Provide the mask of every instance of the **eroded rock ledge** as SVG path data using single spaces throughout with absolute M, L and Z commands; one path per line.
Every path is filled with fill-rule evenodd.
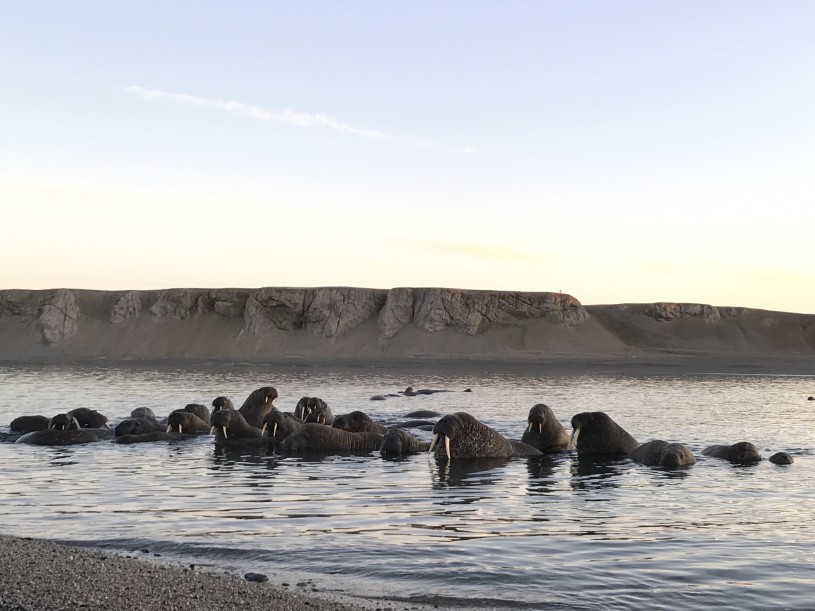
M 158 291 L 131 291 L 106 293 L 111 305 L 104 317 L 114 326 L 126 321 L 148 317 L 154 320 L 191 320 L 213 314 L 226 318 L 243 319 L 242 336 L 260 337 L 274 330 L 304 330 L 313 335 L 329 338 L 341 337 L 368 320 L 377 319 L 380 338 L 391 339 L 411 323 L 424 332 L 433 333 L 449 327 L 470 336 L 482 333 L 493 325 L 510 324 L 514 321 L 541 319 L 567 327 L 578 325 L 588 320 L 588 314 L 577 299 L 569 295 L 546 292 L 534 293 L 462 290 L 441 288 L 397 288 L 389 290 L 345 287 L 293 288 L 266 287 L 255 290 L 239 289 L 170 289 Z M 0 291 L 0 318 L 17 317 L 37 329 L 43 343 L 58 343 L 74 335 L 80 323 L 81 313 L 74 293 L 105 293 L 96 291 L 75 291 L 60 289 L 49 291 Z
M 173 289 L 150 291 L 32 290 L 0 290 L 0 360 L 77 358 L 84 359 L 290 359 L 319 357 L 340 359 L 379 358 L 472 358 L 534 360 L 553 354 L 615 355 L 622 356 L 645 353 L 790 353 L 815 356 L 815 315 L 800 314 L 686 303 L 621 304 L 585 306 L 568 294 L 549 292 L 478 291 L 443 288 L 396 288 L 389 290 L 346 287 L 291 288 L 267 287 L 256 289 Z

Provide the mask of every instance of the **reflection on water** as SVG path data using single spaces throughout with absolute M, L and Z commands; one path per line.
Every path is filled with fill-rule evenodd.
M 521 438 L 530 406 L 546 402 L 568 430 L 573 413 L 603 409 L 640 441 L 658 438 L 682 441 L 697 454 L 698 464 L 679 470 L 645 467 L 627 459 L 581 460 L 573 453 L 536 457 L 449 463 L 424 454 L 384 459 L 377 454 L 280 456 L 264 447 L 215 447 L 210 437 L 126 446 L 105 442 L 80 446 L 50 448 L 0 443 L 3 485 L 0 489 L 0 532 L 90 542 L 121 549 L 146 549 L 223 567 L 246 567 L 268 573 L 309 568 L 325 586 L 401 596 L 438 595 L 508 607 L 598 608 L 807 607 L 815 581 L 815 541 L 813 473 L 815 438 L 806 397 L 813 394 L 813 378 L 741 376 L 530 376 L 492 373 L 412 376 L 369 370 L 328 371 L 305 369 L 0 367 L 0 442 L 8 435 L 7 425 L 15 416 L 38 413 L 60 395 L 60 411 L 86 406 L 107 414 L 114 425 L 138 406 L 150 407 L 160 416 L 189 403 L 207 403 L 224 394 L 239 402 L 253 389 L 271 384 L 280 391 L 279 408 L 291 411 L 301 396 L 323 396 L 337 415 L 359 409 L 381 421 L 401 422 L 409 411 L 429 409 L 444 413 L 466 410 L 512 438 Z M 755 443 L 765 457 L 781 449 L 795 456 L 795 464 L 781 468 L 766 462 L 744 466 L 700 456 L 704 446 L 746 439 Z M 445 388 L 455 392 L 371 401 L 370 397 L 406 388 Z M 414 435 L 427 442 L 431 433 L 414 428 Z
M 503 467 L 509 462 L 510 458 L 484 458 L 462 461 L 434 457 L 430 459 L 435 463 L 436 468 L 433 474 L 433 487 L 470 486 L 485 486 L 493 484 L 500 480 L 503 475 Z

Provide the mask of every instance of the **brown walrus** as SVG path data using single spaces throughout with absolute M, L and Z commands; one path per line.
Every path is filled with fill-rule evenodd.
M 451 415 L 443 416 L 435 425 L 433 429 L 434 437 L 430 446 L 429 451 L 436 449 L 436 457 L 442 459 L 501 458 L 506 457 L 540 455 L 541 451 L 520 441 L 509 440 L 490 427 L 482 423 L 466 412 L 457 412 Z
M 573 429 L 572 440 L 579 456 L 590 455 L 610 455 L 629 454 L 635 450 L 639 444 L 631 435 L 615 422 L 604 412 L 582 412 L 572 417 L 571 424 Z

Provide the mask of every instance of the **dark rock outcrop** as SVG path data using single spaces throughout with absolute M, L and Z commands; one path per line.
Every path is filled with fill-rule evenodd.
M 288 331 L 302 329 L 312 334 L 330 338 L 340 337 L 367 320 L 373 318 L 381 309 L 385 302 L 388 291 L 384 290 L 343 287 L 326 287 L 312 289 L 290 288 L 263 288 L 254 292 L 247 301 L 244 316 L 244 335 L 259 336 L 271 329 Z
M 391 339 L 411 322 L 425 332 L 434 332 L 450 327 L 471 336 L 481 333 L 493 325 L 522 320 L 542 319 L 565 326 L 575 326 L 588 320 L 588 315 L 577 299 L 569 295 L 547 292 L 533 293 L 463 290 L 439 288 L 414 289 L 410 288 L 398 288 L 389 291 L 386 303 L 379 315 L 380 336 L 385 339 Z

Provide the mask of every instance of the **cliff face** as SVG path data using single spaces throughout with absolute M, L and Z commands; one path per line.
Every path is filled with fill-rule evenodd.
M 254 289 L 171 289 L 158 291 L 16 290 L 0 291 L 0 360 L 121 359 L 278 359 L 316 357 L 341 358 L 403 358 L 411 356 L 534 360 L 555 354 L 627 355 L 643 351 L 815 354 L 815 316 L 694 304 L 658 303 L 583 307 L 575 297 L 559 293 L 476 291 L 439 288 L 398 288 L 387 290 L 344 287 L 290 288 L 266 288 Z

